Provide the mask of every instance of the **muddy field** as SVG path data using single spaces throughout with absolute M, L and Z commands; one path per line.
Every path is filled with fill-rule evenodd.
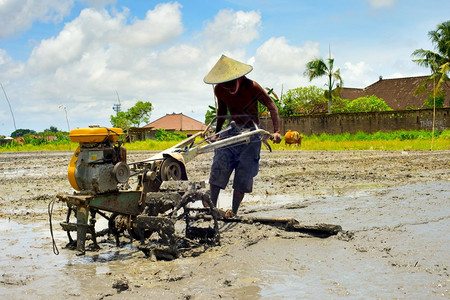
M 48 203 L 60 192 L 72 192 L 65 172 L 72 153 L 68 152 L 0 153 L 0 299 L 51 299 L 149 299 L 154 296 L 163 299 L 289 299 L 296 298 L 319 299 L 449 299 L 450 223 L 450 151 L 420 152 L 355 151 L 343 152 L 300 151 L 262 153 L 261 169 L 256 179 L 253 193 L 245 198 L 240 211 L 241 216 L 293 217 L 304 224 L 327 223 L 342 225 L 343 232 L 327 238 L 317 238 L 264 225 L 221 224 L 222 244 L 173 261 L 152 261 L 136 248 L 137 242 L 116 247 L 110 239 L 100 238 L 100 251 L 88 251 L 85 256 L 76 256 L 74 251 L 63 248 L 68 239 L 57 223 L 64 219 L 65 205 L 56 202 L 52 216 L 54 237 L 61 254 L 53 255 L 48 218 Z M 207 180 L 212 155 L 206 153 L 187 165 L 189 180 Z M 130 152 L 128 161 L 136 161 L 152 156 L 152 152 Z M 219 198 L 219 206 L 230 208 L 230 188 Z

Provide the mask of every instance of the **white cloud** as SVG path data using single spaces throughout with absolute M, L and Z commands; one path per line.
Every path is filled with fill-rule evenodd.
M 341 76 L 344 82 L 344 87 L 351 87 L 360 88 L 364 87 L 368 85 L 374 81 L 374 75 L 373 77 L 374 72 L 372 67 L 365 62 L 361 61 L 355 64 L 351 62 L 345 62 L 343 67 L 341 69 Z M 361 86 L 362 83 L 365 86 Z
M 272 38 L 263 43 L 257 50 L 255 59 L 257 62 L 260 68 L 266 71 L 274 72 L 280 74 L 289 74 L 298 73 L 302 74 L 305 68 L 306 63 L 319 53 L 319 43 L 315 42 L 308 42 L 302 47 L 300 47 L 289 45 L 285 37 L 279 37 L 277 38 Z
M 230 50 L 237 47 L 241 47 L 246 45 L 258 37 L 261 24 L 261 17 L 260 13 L 253 11 L 248 12 L 240 11 L 235 12 L 234 10 L 229 9 L 225 10 L 221 10 L 215 17 L 213 22 L 208 22 L 203 34 L 206 41 L 211 49 L 228 49 Z
M 53 0 L 25 1 L 21 0 L 2 0 L 0 3 L 0 39 L 25 31 L 30 28 L 35 21 L 39 21 L 45 23 L 53 22 L 58 23 L 62 21 L 63 17 L 69 14 L 75 0 L 65 0 L 67 1 Z
M 3 78 L 10 80 L 20 77 L 23 73 L 24 68 L 24 64 L 22 63 L 18 63 L 14 62 L 12 58 L 11 58 L 5 50 L 1 49 L 0 50 L 0 79 Z
M 118 1 L 116 0 L 83 0 L 79 1 L 82 2 L 86 3 L 90 6 L 96 8 L 102 8 L 110 4 L 116 3 Z
M 319 43 L 315 42 L 307 42 L 301 47 L 289 44 L 285 37 L 279 37 L 277 38 L 272 38 L 263 43 L 257 50 L 255 56 L 252 60 L 254 63 L 254 73 L 248 76 L 253 78 L 265 87 L 275 88 L 278 93 L 283 89 L 284 93 L 288 89 L 296 88 L 300 86 L 306 86 L 311 84 L 303 75 L 306 62 L 319 55 Z
M 175 3 L 157 5 L 154 10 L 149 10 L 144 20 L 135 19 L 131 25 L 127 24 L 128 9 L 112 16 L 106 10 L 84 9 L 78 18 L 67 24 L 58 36 L 43 41 L 33 50 L 29 60 L 29 66 L 32 73 L 61 68 L 73 63 L 90 63 L 90 59 L 97 56 L 116 66 L 116 59 L 128 64 L 139 61 L 142 56 L 139 52 L 143 48 L 159 46 L 163 45 L 178 37 L 183 31 L 181 20 L 180 4 Z M 122 57 L 130 59 L 125 62 Z
M 123 32 L 120 32 L 121 39 L 121 43 L 126 44 L 131 47 L 154 46 L 163 44 L 179 36 L 183 31 L 183 27 L 181 19 L 181 10 L 180 12 L 181 5 L 175 2 L 176 3 L 159 4 L 152 10 L 147 11 L 145 20 L 135 20 L 133 24 L 124 28 Z
M 390 7 L 394 6 L 394 5 L 397 0 L 369 0 L 369 5 L 370 3 L 371 7 L 377 9 L 386 7 Z
M 149 10 L 144 20 L 135 20 L 130 26 L 126 22 L 128 10 L 122 12 L 112 16 L 105 10 L 86 9 L 82 11 L 79 17 L 67 24 L 57 37 L 42 41 L 33 51 L 28 62 L 28 68 L 29 74 L 39 74 L 40 78 L 55 77 L 50 82 L 59 83 L 65 87 L 78 86 L 80 82 L 87 90 L 92 86 L 96 90 L 106 89 L 97 86 L 97 80 L 103 80 L 103 83 L 116 85 L 125 80 L 130 80 L 131 72 L 142 70 L 146 65 L 149 72 L 152 67 L 148 63 L 155 60 L 155 54 L 150 48 L 163 45 L 176 37 L 181 33 L 182 29 L 178 4 L 168 4 L 166 5 L 159 5 L 153 10 Z M 166 28 L 161 33 L 160 27 Z M 138 79 L 133 83 L 139 83 Z

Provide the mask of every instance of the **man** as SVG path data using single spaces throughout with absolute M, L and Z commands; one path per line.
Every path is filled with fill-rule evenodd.
M 208 84 L 215 84 L 214 93 L 217 99 L 217 115 L 216 134 L 221 131 L 225 120 L 224 116 L 230 114 L 230 127 L 221 136 L 237 134 L 238 129 L 253 128 L 254 124 L 259 125 L 258 108 L 258 102 L 267 107 L 270 112 L 274 130 L 273 139 L 274 143 L 281 143 L 280 126 L 280 121 L 277 106 L 260 85 L 256 82 L 248 79 L 245 75 L 252 71 L 252 66 L 237 61 L 223 55 L 205 77 L 204 82 Z M 216 207 L 220 189 L 225 189 L 233 169 L 235 173 L 233 183 L 232 215 L 236 215 L 245 194 L 252 192 L 253 178 L 258 174 L 261 144 L 260 136 L 254 136 L 248 144 L 242 144 L 216 149 L 214 157 L 209 180 L 211 192 L 211 200 Z

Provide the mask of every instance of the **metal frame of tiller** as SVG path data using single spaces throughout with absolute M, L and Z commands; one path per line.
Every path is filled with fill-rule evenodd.
M 243 143 L 250 143 L 253 136 L 260 135 L 261 139 L 268 145 L 266 141 L 271 136 L 269 132 L 257 127 L 240 130 L 232 121 L 229 127 L 219 133 L 207 136 L 207 132 L 211 131 L 213 120 L 206 130 L 190 137 L 176 145 L 145 160 L 128 164 L 133 172 L 130 176 L 137 176 L 137 185 L 135 190 L 118 189 L 117 191 L 94 195 L 75 192 L 74 194 L 58 194 L 58 199 L 67 203 L 68 207 L 66 221 L 61 223 L 62 228 L 66 231 L 69 239 L 69 246 L 77 249 L 77 254 L 81 255 L 85 254 L 85 243 L 89 232 L 94 248 L 98 248 L 97 237 L 104 234 L 114 234 L 116 238 L 116 244 L 119 245 L 119 234 L 126 230 L 132 238 L 140 240 L 139 249 L 146 254 L 165 259 L 173 259 L 179 255 L 178 249 L 181 242 L 199 244 L 198 240 L 217 245 L 220 241 L 218 225 L 218 211 L 212 204 L 209 191 L 204 182 L 188 182 L 184 165 L 198 155 L 220 148 Z M 100 232 L 95 232 L 96 214 L 108 219 L 108 229 Z M 185 236 L 181 237 L 176 234 L 175 222 L 182 219 L 186 222 Z M 233 136 L 216 140 L 215 136 L 225 132 L 229 128 L 237 129 L 239 133 Z M 157 233 L 161 242 L 146 244 L 145 242 L 153 233 Z M 206 228 L 196 227 L 192 224 L 201 218 L 210 225 Z M 71 230 L 77 232 L 76 245 L 70 234 Z M 76 223 L 69 222 L 73 212 L 76 218 Z M 201 201 L 204 205 L 192 205 L 195 201 Z M 198 138 L 202 138 L 201 142 L 194 142 Z

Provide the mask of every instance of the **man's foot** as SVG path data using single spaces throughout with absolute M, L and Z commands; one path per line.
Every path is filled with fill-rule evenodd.
M 227 209 L 226 211 L 222 209 L 218 209 L 219 215 L 222 218 L 227 219 L 231 219 L 236 217 L 236 213 L 235 215 L 231 209 Z
M 236 216 L 236 214 L 230 209 L 228 209 L 225 213 L 225 218 L 229 219 L 231 218 L 235 218 Z

